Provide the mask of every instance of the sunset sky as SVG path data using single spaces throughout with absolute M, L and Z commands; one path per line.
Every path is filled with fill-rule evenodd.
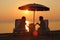
M 22 6 L 28 4 L 35 3 L 44 5 L 50 8 L 50 11 L 43 11 L 37 12 L 36 10 L 35 14 L 36 20 L 34 21 L 38 21 L 38 17 L 41 15 L 45 17 L 44 18 L 51 20 L 58 20 L 59 22 L 60 18 L 60 7 L 59 3 L 60 5 L 60 0 L 0 0 L 0 22 L 11 21 L 15 21 L 13 20 L 23 17 L 21 16 L 26 16 L 27 20 L 32 21 L 33 19 L 32 20 L 33 16 L 33 11 L 25 12 L 21 10 L 18 9 L 19 6 Z
M 15 19 L 21 18 L 22 16 L 25 16 L 28 21 L 32 22 L 33 21 L 33 11 L 25 11 L 25 10 L 19 10 L 18 7 L 22 6 L 27 4 L 33 4 L 33 3 L 41 4 L 44 5 L 50 8 L 50 11 L 35 11 L 35 22 L 38 22 L 39 20 L 38 18 L 39 18 L 39 16 L 43 16 L 44 17 L 44 19 L 48 19 L 49 21 L 60 21 L 60 0 L 0 0 L 0 33 L 10 32 L 9 33 L 12 32 L 13 28 L 15 27 L 15 24 L 14 23 L 9 23 L 10 22 L 13 21 L 14 22 L 15 21 Z M 49 27 L 51 30 L 60 30 L 60 23 L 57 22 L 57 23 L 52 23 L 53 25 L 50 24 Z M 4 22 L 8 22 L 8 24 L 7 23 L 4 23 Z M 2 22 L 3 22 L 3 23 Z

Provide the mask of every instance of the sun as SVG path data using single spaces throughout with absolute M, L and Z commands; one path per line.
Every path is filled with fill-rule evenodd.
M 24 11 L 25 15 L 26 14 L 30 12 L 27 10 Z

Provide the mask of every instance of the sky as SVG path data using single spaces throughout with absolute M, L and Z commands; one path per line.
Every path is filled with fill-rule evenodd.
M 15 21 L 15 19 L 22 18 L 20 17 L 25 16 L 26 17 L 28 21 L 32 21 L 33 19 L 33 11 L 26 12 L 26 14 L 23 10 L 19 10 L 18 7 L 28 4 L 30 4 L 33 3 L 31 4 L 35 3 L 44 5 L 50 8 L 50 11 L 36 11 L 35 14 L 35 21 L 37 22 L 38 21 L 38 17 L 41 16 L 42 16 L 46 19 L 52 20 L 55 21 L 59 21 L 60 19 L 60 7 L 59 3 L 60 5 L 60 0 L 32 0 L 34 1 L 30 0 L 0 0 L 0 22 L 4 22 L 8 21 L 6 22 Z
M 35 22 L 38 22 L 39 20 L 39 16 L 43 16 L 45 18 L 43 19 L 48 19 L 50 21 L 56 21 L 60 21 L 60 7 L 59 3 L 60 5 L 60 0 L 0 0 L 0 33 L 8 32 L 12 32 L 13 29 L 15 25 L 12 23 L 2 23 L 5 22 L 12 22 L 13 21 L 14 23 L 15 19 L 19 19 L 23 16 L 25 16 L 28 21 L 32 22 L 33 20 L 33 11 L 28 11 L 28 12 L 24 10 L 19 10 L 18 7 L 28 4 L 32 4 L 35 3 L 44 5 L 50 8 L 50 11 L 35 11 Z M 55 30 L 60 29 L 60 27 L 58 26 L 60 26 L 59 22 L 55 23 L 57 24 L 51 25 L 50 24 L 50 28 L 53 30 Z M 52 24 L 53 24 L 53 23 L 52 22 Z M 10 26 L 9 27 L 9 25 L 10 25 Z M 55 26 L 56 26 L 56 27 L 55 28 Z

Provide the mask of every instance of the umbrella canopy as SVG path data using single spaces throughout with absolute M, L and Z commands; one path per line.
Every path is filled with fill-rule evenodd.
M 23 10 L 25 10 L 34 11 L 33 18 L 33 24 L 35 21 L 35 11 L 49 11 L 49 7 L 47 7 L 43 5 L 34 3 L 35 4 L 29 4 L 22 6 L 18 7 L 18 9 Z
M 17 9 L 23 10 L 27 10 L 27 9 L 31 11 L 48 11 L 49 9 L 49 8 L 45 6 L 40 4 L 34 4 L 36 3 L 32 4 L 28 4 L 20 7 Z

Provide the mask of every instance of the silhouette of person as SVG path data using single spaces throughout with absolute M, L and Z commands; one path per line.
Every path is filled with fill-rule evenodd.
M 22 29 L 25 31 L 25 27 L 26 23 L 25 24 L 26 19 L 27 18 L 23 16 L 21 20 L 20 27 Z
M 26 22 L 25 24 L 26 19 L 27 18 L 23 16 L 21 19 L 16 19 L 15 22 L 15 28 L 13 32 L 14 34 L 15 32 L 18 33 L 22 31 L 25 32 L 25 28 Z
M 39 19 L 40 23 L 41 24 L 37 23 L 40 27 L 38 30 L 39 35 L 40 34 L 42 34 L 46 33 L 46 24 L 43 18 L 43 16 L 40 16 Z

